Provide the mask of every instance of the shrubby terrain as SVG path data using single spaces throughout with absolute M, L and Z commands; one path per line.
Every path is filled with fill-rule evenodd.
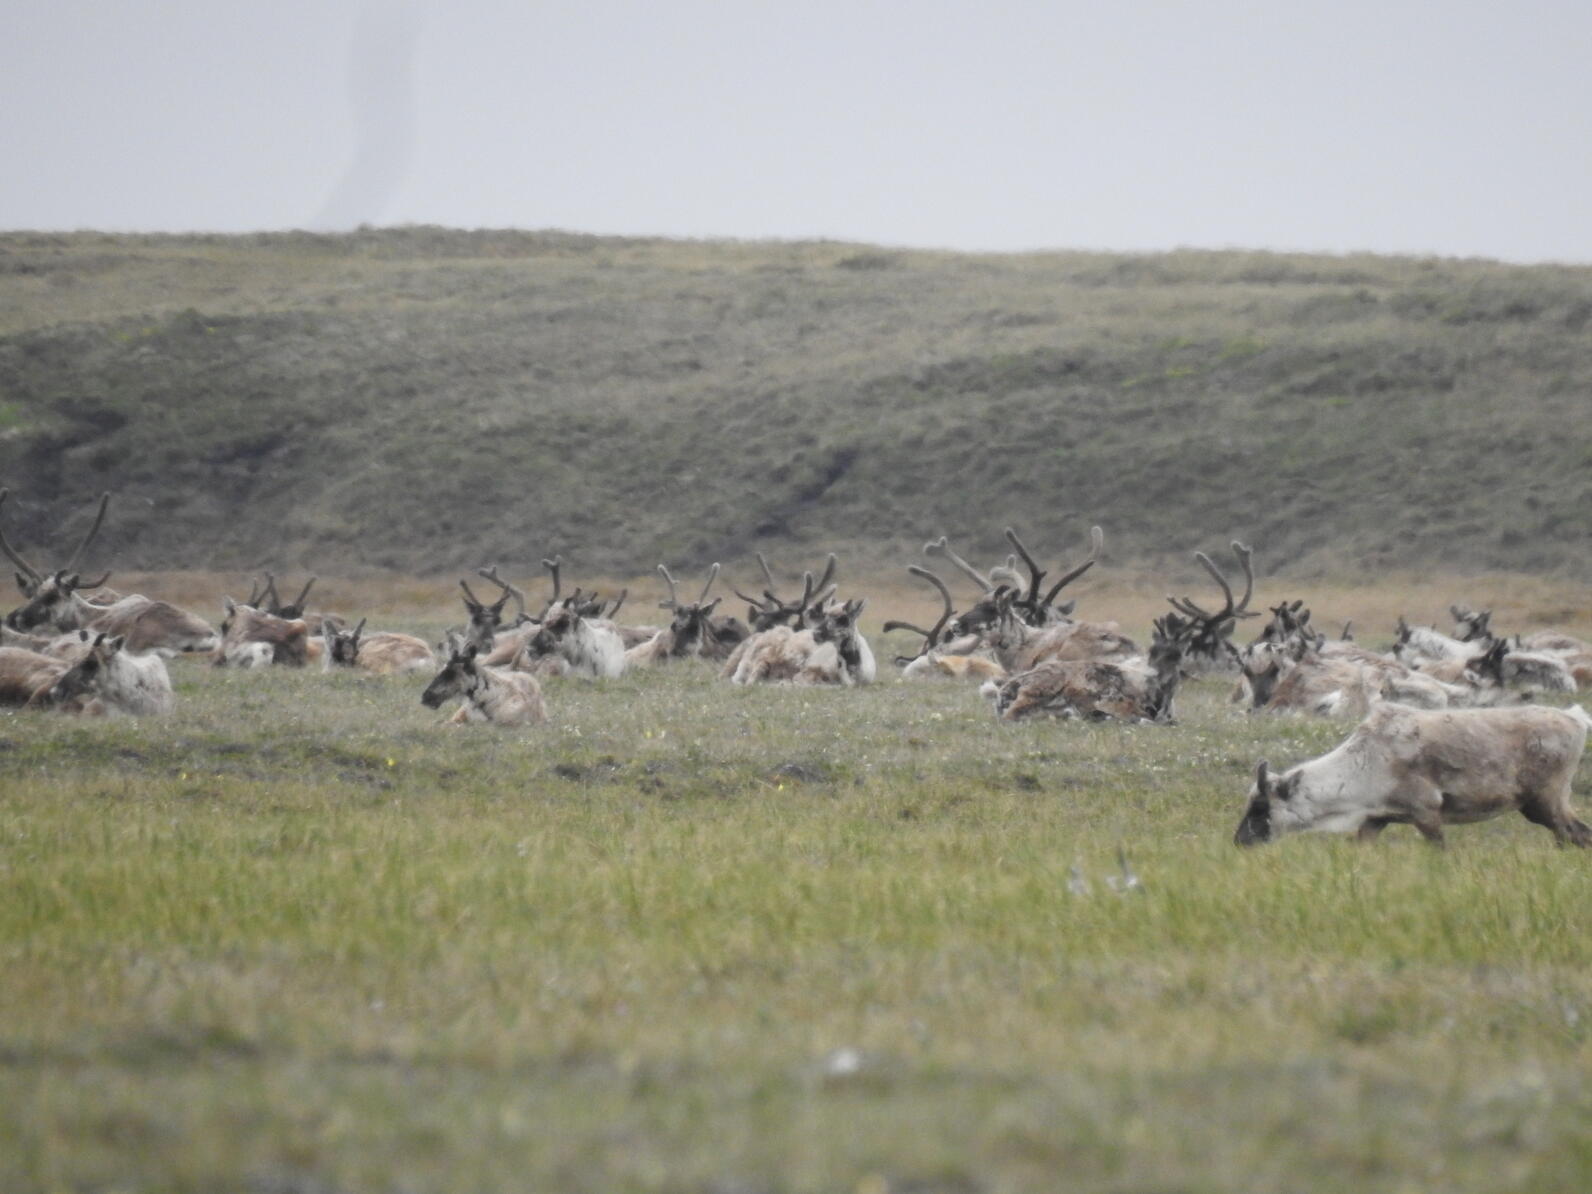
M 857 547 L 874 559 L 910 558 L 924 537 L 948 532 L 971 551 L 1000 552 L 1000 527 L 1014 522 L 1043 544 L 1083 544 L 1089 522 L 1104 523 L 1114 560 L 1151 562 L 1237 536 L 1256 542 L 1267 567 L 1310 576 L 1404 563 L 1461 572 L 1500 569 L 1592 577 L 1592 335 L 1592 270 L 1461 261 L 1239 253 L 959 255 L 825 243 L 699 243 L 427 228 L 221 237 L 8 234 L 0 238 L 0 479 L 15 491 L 7 516 L 25 543 L 83 526 L 94 492 L 118 494 L 103 563 L 124 568 L 454 569 L 493 559 L 523 570 L 551 551 L 626 576 L 666 559 L 684 566 L 748 557 L 753 548 Z

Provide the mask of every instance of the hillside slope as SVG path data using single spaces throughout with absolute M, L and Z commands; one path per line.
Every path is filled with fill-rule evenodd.
M 696 243 L 414 228 L 329 236 L 183 237 L 0 235 L 0 481 L 14 490 L 5 515 L 13 540 L 45 557 L 85 524 L 92 494 L 117 494 L 100 564 L 121 566 L 445 570 L 492 560 L 523 568 L 554 551 L 610 573 L 833 546 L 893 564 L 941 532 L 987 556 L 1001 550 L 1000 527 L 1016 523 L 1049 555 L 1082 551 L 1089 523 L 1103 523 L 1114 559 L 1151 559 L 1251 539 L 1270 570 L 1337 571 L 1402 563 L 1469 571 L 1496 568 L 1592 576 L 1592 269 L 1428 260 L 1231 253 L 959 255 L 829 244 Z

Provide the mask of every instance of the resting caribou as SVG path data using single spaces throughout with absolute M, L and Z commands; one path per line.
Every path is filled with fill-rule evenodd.
M 857 622 L 866 600 L 833 602 L 834 585 L 826 585 L 817 593 L 812 572 L 804 573 L 803 596 L 792 609 L 798 625 L 776 625 L 755 633 L 737 645 L 726 661 L 720 676 L 737 684 L 770 683 L 820 684 L 848 686 L 873 683 L 877 674 L 876 660 Z
M 274 616 L 249 605 L 239 604 L 229 596 L 224 596 L 220 644 L 211 657 L 214 665 L 246 668 L 279 664 L 298 667 L 304 666 L 309 657 L 309 633 L 307 623 L 302 619 L 287 619 Z
M 1171 614 L 1156 620 L 1149 655 L 1113 659 L 1071 659 L 1051 658 L 1013 676 L 1002 683 L 990 682 L 982 691 L 994 697 L 997 717 L 1010 721 L 1037 714 L 1092 720 L 1110 719 L 1170 724 L 1174 719 L 1173 701 L 1181 678 L 1181 667 L 1189 635 L 1188 628 L 1175 629 Z
M 1432 845 L 1443 846 L 1443 825 L 1487 820 L 1512 810 L 1549 829 L 1561 845 L 1592 846 L 1592 830 L 1574 815 L 1570 788 L 1592 721 L 1578 706 L 1561 709 L 1533 706 L 1499 709 L 1424 711 L 1386 702 L 1376 707 L 1335 750 L 1275 775 L 1261 759 L 1234 842 L 1247 847 L 1300 831 L 1355 833 L 1362 840 L 1373 839 L 1389 824 L 1412 824 Z
M 428 670 L 436 664 L 433 653 L 425 641 L 415 636 L 396 632 L 380 632 L 364 635 L 366 619 L 362 618 L 352 630 L 338 630 L 324 620 L 321 627 L 323 672 L 338 668 L 350 668 L 376 675 L 399 675 Z
M 942 597 L 943 609 L 937 621 L 927 630 L 903 621 L 893 620 L 884 623 L 883 631 L 907 630 L 921 636 L 924 641 L 916 656 L 896 656 L 895 662 L 902 668 L 901 679 L 913 679 L 934 676 L 986 680 L 1004 677 L 1005 669 L 984 651 L 982 637 L 974 633 L 947 639 L 943 632 L 954 615 L 953 602 L 948 588 L 938 575 L 926 568 L 908 564 L 908 572 L 930 583 Z
M 137 595 L 125 596 L 105 605 L 89 601 L 82 594 L 102 586 L 111 574 L 86 584 L 73 569 L 100 530 L 110 495 L 105 493 L 101 499 L 95 521 L 64 567 L 47 573 L 28 563 L 8 540 L 0 524 L 0 549 L 21 571 L 16 578 L 29 600 L 6 617 L 6 624 L 19 632 L 48 627 L 63 633 L 83 629 L 123 637 L 132 652 L 155 650 L 166 654 L 213 651 L 220 642 L 215 630 L 204 620 L 169 603 Z M 8 489 L 0 489 L 0 507 L 10 493 Z
M 173 688 L 164 659 L 156 652 L 138 653 L 129 651 L 123 638 L 99 632 L 80 631 L 57 639 L 45 653 L 71 664 L 89 663 L 91 670 L 98 673 L 97 692 L 107 712 L 136 716 L 169 714 L 174 706 Z
M 944 558 L 979 587 L 982 596 L 975 604 L 952 619 L 946 629 L 953 638 L 982 631 L 1002 617 L 1013 616 L 1027 626 L 1039 629 L 1068 623 L 1077 603 L 1073 599 L 1057 604 L 1060 591 L 1086 573 L 1098 562 L 1103 544 L 1103 533 L 1099 525 L 1091 528 L 1091 552 L 1081 563 L 1063 571 L 1062 577 L 1041 594 L 1041 588 L 1046 575 L 1012 527 L 1006 527 L 1003 534 L 1014 550 L 1003 565 L 993 569 L 985 576 L 950 548 L 946 536 L 923 546 L 924 554 Z M 1025 585 L 1016 568 L 1019 556 L 1028 570 L 1029 578 Z
M 449 658 L 421 695 L 421 703 L 429 708 L 438 708 L 451 698 L 462 698 L 460 708 L 447 721 L 451 724 L 485 722 L 502 726 L 516 726 L 542 723 L 548 719 L 540 685 L 532 675 L 487 666 L 477 661 L 478 647 L 460 635 L 450 633 L 447 645 Z
M 72 663 L 25 649 L 12 647 L 0 647 L 0 707 L 18 707 L 100 715 L 106 712 L 105 704 L 99 697 L 101 678 L 100 661 L 96 658 L 85 658 Z
M 714 562 L 702 591 L 694 602 L 684 603 L 679 602 L 676 581 L 665 565 L 659 563 L 658 571 L 668 586 L 669 596 L 659 607 L 671 611 L 671 623 L 646 641 L 629 648 L 626 653 L 626 668 L 655 666 L 681 658 L 724 660 L 739 641 L 738 637 L 722 636 L 714 621 L 713 612 L 723 599 L 717 597 L 708 603 L 707 596 L 720 572 L 720 565 Z

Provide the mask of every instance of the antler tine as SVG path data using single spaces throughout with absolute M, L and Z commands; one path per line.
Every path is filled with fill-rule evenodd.
M 796 608 L 796 612 L 804 613 L 809 606 L 814 586 L 814 578 L 812 572 L 808 571 L 803 573 L 803 593 L 800 601 Z
M 1044 605 L 1051 605 L 1061 590 L 1073 581 L 1080 577 L 1097 563 L 1103 546 L 1103 530 L 1098 525 L 1091 527 L 1091 550 L 1089 556 L 1078 566 L 1064 574 L 1060 580 L 1048 591 L 1043 600 Z
M 520 589 L 502 580 L 498 573 L 496 564 L 488 568 L 478 568 L 477 572 L 479 576 L 499 586 L 508 595 L 512 597 L 516 604 L 520 621 L 528 620 L 524 594 Z
M 61 571 L 71 571 L 86 550 L 98 534 L 104 519 L 111 494 L 107 491 L 101 495 L 96 516 L 92 526 Z
M 908 565 L 908 573 L 926 580 L 939 591 L 943 602 L 943 612 L 933 628 L 927 635 L 926 649 L 937 645 L 940 633 L 953 614 L 953 602 L 947 586 L 938 576 L 928 569 L 915 565 Z
M 1041 570 L 1012 527 L 1004 528 L 1005 537 L 1021 558 L 1030 573 L 1030 583 L 1026 600 L 1031 603 L 1038 597 L 1039 587 L 1045 573 Z
M 302 611 L 303 606 L 308 594 L 319 577 L 312 575 L 306 583 L 297 598 L 291 603 L 290 607 Z
M 464 593 L 468 605 L 473 606 L 485 606 L 486 603 L 479 601 L 470 589 L 466 581 L 461 578 L 459 584 Z
M 659 603 L 659 607 L 672 610 L 680 608 L 677 597 L 677 591 L 676 582 L 664 564 L 660 563 L 657 567 L 657 571 L 662 576 L 669 588 L 669 596 L 667 600 Z
M 764 599 L 754 598 L 742 593 L 739 589 L 732 586 L 731 591 L 738 597 L 749 605 L 758 609 L 762 609 L 766 608 L 766 603 Z M 765 593 L 765 598 L 769 595 Z
M 262 599 L 264 595 L 264 591 L 260 586 L 257 578 L 251 582 L 250 594 L 244 604 L 260 609 L 259 603 Z
M 4 534 L 3 525 L 0 525 L 0 548 L 15 565 L 28 575 L 29 579 L 36 583 L 41 583 L 45 578 L 39 570 L 22 558 Z M 0 488 L 0 509 L 9 495 L 9 488 Z
M 273 573 L 267 570 L 264 574 L 267 584 L 260 594 L 260 602 L 265 603 L 256 607 L 273 613 L 281 607 L 280 596 L 276 588 Z
M 832 552 L 827 555 L 825 568 L 819 579 L 815 583 L 815 587 L 820 590 L 829 584 L 834 578 L 838 563 L 836 554 Z
M 822 609 L 834 596 L 837 590 L 838 585 L 830 584 L 816 593 L 809 602 L 804 602 L 804 609 L 809 606 Z
M 1205 553 L 1196 551 L 1194 557 L 1204 569 L 1216 582 L 1224 594 L 1225 602 L 1224 608 L 1215 615 L 1216 620 L 1224 619 L 1233 614 L 1235 609 L 1235 600 L 1230 586 L 1219 570 Z
M 562 560 L 560 555 L 549 559 L 544 558 L 541 562 L 544 568 L 551 573 L 553 584 L 553 593 L 548 599 L 545 608 L 550 608 L 558 600 L 561 589 L 561 579 L 560 575 Z
M 353 639 L 357 642 L 362 633 L 368 619 L 363 616 L 355 627 L 352 633 Z
M 708 578 L 695 604 L 700 607 L 705 601 L 708 594 L 720 573 L 721 567 L 720 563 L 716 562 L 711 567 Z
M 988 579 L 982 575 L 970 564 L 958 555 L 949 547 L 947 537 L 942 535 L 938 540 L 924 545 L 924 554 L 944 557 L 955 567 L 978 585 L 983 593 L 988 594 L 992 592 L 994 587 Z
M 765 577 L 767 587 L 771 590 L 777 587 L 775 579 L 763 553 L 757 552 L 755 556 Z
M 615 618 L 628 597 L 628 587 L 622 589 L 616 598 L 614 598 L 606 613 L 602 615 L 610 619 Z
M 1190 599 L 1186 598 L 1177 598 L 1169 595 L 1165 598 L 1173 607 L 1177 611 L 1188 617 L 1205 621 L 1214 620 L 1212 616 Z
M 1242 544 L 1236 539 L 1229 544 L 1244 573 L 1246 582 L 1245 591 L 1234 612 L 1239 616 L 1259 616 L 1247 613 L 1254 587 L 1254 578 L 1251 561 L 1252 551 L 1251 547 Z
M 108 571 L 96 580 L 91 582 L 81 583 L 77 586 L 80 590 L 87 591 L 91 591 L 104 585 L 110 578 L 113 573 L 112 571 Z

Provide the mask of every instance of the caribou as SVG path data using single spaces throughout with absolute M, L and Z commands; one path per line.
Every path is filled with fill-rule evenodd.
M 215 651 L 220 641 L 214 629 L 200 617 L 166 602 L 132 594 L 104 604 L 92 602 L 83 594 L 101 588 L 111 573 L 88 583 L 73 569 L 101 529 L 110 494 L 102 495 L 95 521 L 64 567 L 46 573 L 25 560 L 0 529 L 0 549 L 20 571 L 15 576 L 28 601 L 6 617 L 6 624 L 14 630 L 28 631 L 47 626 L 60 633 L 84 629 L 123 637 L 133 652 L 154 650 L 169 654 Z M 8 489 L 0 489 L 0 507 L 10 493 Z
M 626 668 L 657 666 L 676 659 L 689 658 L 720 660 L 726 659 L 739 639 L 722 631 L 713 618 L 713 612 L 723 599 L 705 600 L 720 572 L 720 564 L 714 563 L 700 594 L 694 602 L 684 603 L 679 602 L 676 580 L 663 563 L 657 569 L 668 587 L 669 597 L 659 603 L 661 608 L 671 611 L 671 623 L 644 642 L 629 648 L 626 653 Z
M 303 667 L 309 658 L 309 633 L 307 623 L 302 619 L 287 619 L 274 616 L 249 605 L 239 604 L 229 596 L 224 596 L 220 643 L 211 656 L 214 665 L 247 668 L 278 664 Z
M 1335 750 L 1273 776 L 1266 760 L 1260 760 L 1234 840 L 1239 846 L 1252 846 L 1301 831 L 1355 833 L 1361 841 L 1374 839 L 1389 824 L 1412 824 L 1434 847 L 1444 845 L 1444 825 L 1483 821 L 1513 810 L 1551 831 L 1560 845 L 1592 846 L 1592 830 L 1573 814 L 1570 789 L 1592 720 L 1582 709 L 1528 706 L 1505 709 L 1423 711 L 1388 703 L 1377 705 Z
M 102 716 L 107 710 L 99 695 L 101 684 L 101 660 L 91 655 L 73 663 L 21 648 L 0 646 L 0 707 L 15 707 Z
M 1168 724 L 1174 720 L 1173 700 L 1181 679 L 1183 658 L 1192 632 L 1168 615 L 1156 620 L 1149 655 L 1117 659 L 1065 659 L 1053 657 L 1015 674 L 1002 683 L 988 682 L 981 691 L 994 699 L 997 718 L 1009 721 L 1039 715 L 1090 720 L 1115 720 Z
M 810 571 L 803 576 L 803 595 L 791 611 L 798 625 L 775 625 L 754 633 L 737 645 L 725 662 L 720 676 L 737 684 L 772 683 L 849 686 L 872 683 L 878 674 L 875 656 L 857 624 L 866 599 L 835 603 L 832 583 L 815 593 L 815 579 Z
M 1576 692 L 1578 685 L 1567 655 L 1551 650 L 1523 650 L 1509 644 L 1506 640 L 1489 635 L 1465 641 L 1447 636 L 1433 628 L 1410 626 L 1401 616 L 1397 624 L 1397 640 L 1393 648 L 1393 656 L 1413 667 L 1451 682 L 1469 671 L 1488 670 L 1503 684 L 1560 692 Z
M 124 637 L 84 631 L 65 636 L 52 643 L 47 653 L 71 665 L 90 663 L 90 670 L 98 672 L 97 693 L 107 712 L 137 716 L 170 714 L 174 706 L 173 688 L 165 661 L 157 652 L 136 653 L 128 650 Z
M 938 619 L 928 631 L 905 621 L 893 620 L 884 623 L 883 631 L 907 630 L 922 637 L 923 643 L 916 656 L 896 656 L 895 661 L 900 668 L 902 680 L 941 676 L 963 679 L 973 678 L 987 680 L 1005 677 L 1005 669 L 984 651 L 982 637 L 976 634 L 966 634 L 954 639 L 946 639 L 943 632 L 954 615 L 954 606 L 948 587 L 938 575 L 926 568 L 908 564 L 908 572 L 930 583 L 942 597 L 943 609 Z
M 380 632 L 364 635 L 366 619 L 362 618 L 351 631 L 335 629 L 329 622 L 323 622 L 321 627 L 323 671 L 329 672 L 336 668 L 349 668 L 380 676 L 399 675 L 428 670 L 435 666 L 435 657 L 425 641 L 415 636 L 396 632 Z
M 428 708 L 439 708 L 450 699 L 461 698 L 461 706 L 448 720 L 448 724 L 487 723 L 502 726 L 519 726 L 543 723 L 548 719 L 540 685 L 532 675 L 487 666 L 477 661 L 478 646 L 457 634 L 449 636 L 447 661 L 421 694 L 421 703 Z

